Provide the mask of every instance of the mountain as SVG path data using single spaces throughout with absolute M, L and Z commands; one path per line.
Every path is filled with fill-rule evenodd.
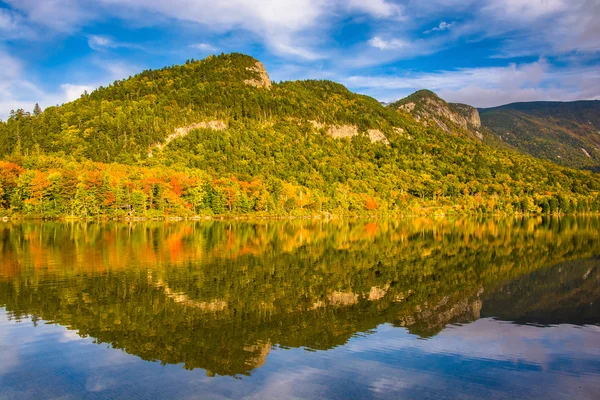
M 383 139 L 383 135 L 374 130 L 392 130 L 392 124 L 401 124 L 401 119 L 388 112 L 374 99 L 352 93 L 340 84 L 328 81 L 284 82 L 280 84 L 272 84 L 264 67 L 257 59 L 241 54 L 229 54 L 217 57 L 211 56 L 201 61 L 190 61 L 182 65 L 147 71 L 84 95 L 76 101 L 57 107 L 50 107 L 37 117 L 19 110 L 8 120 L 0 142 L 0 154 L 9 154 L 17 148 L 28 149 L 38 148 L 47 153 L 63 153 L 97 161 L 108 162 L 133 163 L 146 158 L 153 146 L 166 143 L 195 129 L 221 130 L 246 128 L 263 129 L 278 124 L 296 125 L 299 121 L 311 125 L 312 130 L 324 130 L 334 136 L 356 136 L 362 131 Z
M 600 171 L 600 101 L 577 101 L 575 102 L 542 102 L 516 103 L 493 108 L 479 109 L 483 125 L 495 133 L 498 137 L 525 153 L 571 167 L 588 169 Z
M 469 105 L 457 103 L 448 103 L 433 92 L 428 90 L 420 90 L 407 97 L 396 102 L 386 105 L 390 108 L 412 116 L 426 126 L 431 125 L 436 126 L 448 134 L 460 135 L 469 138 L 474 138 L 494 145 L 498 141 L 489 131 L 482 127 L 480 116 L 477 109 Z
M 79 100 L 29 114 L 23 110 L 14 111 L 6 122 L 0 122 L 0 180 L 0 215 L 38 217 L 122 217 L 143 218 L 173 216 L 259 214 L 264 215 L 291 215 L 384 213 L 425 214 L 586 212 L 600 210 L 600 175 L 554 165 L 495 144 L 496 136 L 478 126 L 477 110 L 466 105 L 449 104 L 425 91 L 417 95 L 425 97 L 423 115 L 418 102 L 385 107 L 371 97 L 360 95 L 335 82 L 311 80 L 273 83 L 261 62 L 245 54 L 225 54 L 157 70 L 150 70 L 83 95 Z M 401 105 L 414 110 L 397 112 Z

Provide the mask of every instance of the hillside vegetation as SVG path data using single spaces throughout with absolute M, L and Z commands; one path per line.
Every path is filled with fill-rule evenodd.
M 557 102 L 544 102 L 516 103 L 494 108 L 480 110 L 482 123 L 504 141 L 514 146 L 519 150 L 537 157 L 550 160 L 563 165 L 600 171 L 600 101 L 578 101 L 569 103 Z
M 512 213 L 587 212 L 600 210 L 600 176 L 589 172 L 569 169 L 493 145 L 494 137 L 482 130 L 483 140 L 468 133 L 474 124 L 473 109 L 456 104 L 452 108 L 468 122 L 464 131 L 460 123 L 439 126 L 392 107 L 384 107 L 376 99 L 350 92 L 345 86 L 329 81 L 270 82 L 264 67 L 253 57 L 231 53 L 154 71 L 150 70 L 82 96 L 74 102 L 29 113 L 17 109 L 5 123 L 0 121 L 0 214 L 34 217 L 147 217 L 242 214 L 280 215 L 349 214 L 389 212 L 405 214 L 440 213 Z

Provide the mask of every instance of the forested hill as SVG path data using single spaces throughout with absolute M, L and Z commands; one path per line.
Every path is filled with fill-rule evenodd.
M 482 123 L 504 141 L 527 153 L 537 157 L 551 160 L 557 163 L 573 167 L 600 171 L 600 101 L 577 101 L 573 102 L 540 102 L 516 103 L 494 108 L 480 109 Z
M 462 134 L 457 124 L 434 125 L 412 114 L 381 105 L 376 99 L 350 92 L 345 86 L 329 81 L 271 82 L 262 64 L 250 56 L 229 53 L 158 70 L 150 70 L 82 96 L 74 102 L 29 113 L 17 109 L 6 122 L 0 122 L 0 178 L 0 214 L 53 217 L 141 217 L 239 214 L 290 215 L 392 212 L 405 214 L 590 212 L 600 209 L 600 175 L 569 169 L 496 146 L 490 146 L 473 135 Z M 467 129 L 475 125 L 472 107 L 452 104 L 453 110 L 466 116 Z
M 63 153 L 97 161 L 131 163 L 144 159 L 153 145 L 163 142 L 181 128 L 193 127 L 192 123 L 211 122 L 214 127 L 260 127 L 297 119 L 311 122 L 316 125 L 327 124 L 352 124 L 363 130 L 374 128 L 390 129 L 392 124 L 401 122 L 374 99 L 354 94 L 341 85 L 327 81 L 286 82 L 272 85 L 261 63 L 249 56 L 238 54 L 229 54 L 198 61 L 188 61 L 184 65 L 145 71 L 129 79 L 120 81 L 59 107 L 49 107 L 39 115 L 29 115 L 22 111 L 15 112 L 2 129 L 0 155 L 12 154 L 19 147 L 24 151 L 38 148 L 47 153 Z

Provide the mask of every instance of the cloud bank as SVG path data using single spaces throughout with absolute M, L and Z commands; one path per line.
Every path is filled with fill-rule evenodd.
M 136 72 L 115 65 L 138 65 L 140 69 L 171 64 L 217 52 L 241 51 L 255 53 L 281 79 L 321 76 L 346 83 L 351 89 L 366 92 L 383 100 L 394 100 L 422 88 L 432 89 L 451 100 L 486 106 L 515 101 L 593 99 L 600 96 L 598 69 L 600 62 L 600 2 L 596 0 L 432 0 L 425 3 L 415 0 L 224 0 L 216 2 L 211 0 L 98 0 L 93 2 L 82 0 L 6 0 L 0 8 L 0 118 L 6 118 L 11 108 L 31 109 L 36 101 L 45 106 L 71 100 L 81 90 L 87 90 L 128 76 L 117 74 Z

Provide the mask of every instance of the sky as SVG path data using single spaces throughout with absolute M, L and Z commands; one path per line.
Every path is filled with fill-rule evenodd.
M 145 69 L 184 63 L 188 59 L 201 59 L 211 54 L 238 52 L 252 55 L 264 63 L 272 80 L 328 79 L 343 83 L 353 91 L 369 95 L 386 102 L 397 100 L 423 88 L 433 90 L 448 101 L 467 103 L 479 107 L 489 107 L 518 101 L 600 99 L 600 0 L 177 0 L 0 0 L 0 119 L 6 119 L 12 109 L 32 110 L 36 102 L 45 107 L 75 100 L 82 93 L 130 76 Z

